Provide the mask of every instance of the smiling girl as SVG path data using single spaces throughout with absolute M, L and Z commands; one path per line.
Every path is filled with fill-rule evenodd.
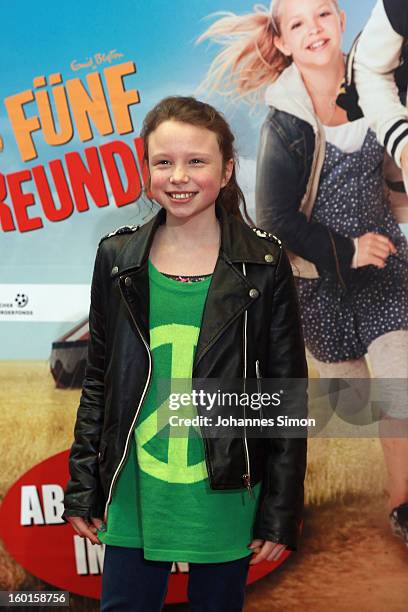
M 152 194 L 162 211 L 141 228 L 121 228 L 101 241 L 97 255 L 91 295 L 89 359 L 70 458 L 70 479 L 65 496 L 65 517 L 79 534 L 94 543 L 106 543 L 101 610 L 154 612 L 162 609 L 172 562 L 189 562 L 189 595 L 191 611 L 242 611 L 248 567 L 264 560 L 277 561 L 287 548 L 296 549 L 301 520 L 306 454 L 305 438 L 260 439 L 228 436 L 204 439 L 191 427 L 181 435 L 173 431 L 160 435 L 169 413 L 162 381 L 201 379 L 244 380 L 251 377 L 302 379 L 295 402 L 287 400 L 282 409 L 306 416 L 307 369 L 295 288 L 287 257 L 275 237 L 255 233 L 244 221 L 239 207 L 246 204 L 235 177 L 234 138 L 224 118 L 214 108 L 192 98 L 172 97 L 163 100 L 146 116 L 142 131 Z M 196 409 L 205 416 L 205 406 Z
M 260 226 L 275 233 L 290 251 L 292 264 L 297 280 L 306 345 L 322 378 L 369 378 L 367 355 L 374 375 L 380 378 L 408 378 L 408 244 L 391 212 L 384 192 L 382 170 L 383 150 L 364 118 L 349 124 L 345 111 L 335 104 L 345 71 L 345 60 L 340 46 L 346 17 L 335 0 L 275 0 L 268 9 L 257 6 L 253 14 L 241 16 L 227 14 L 210 27 L 200 39 L 213 38 L 225 47 L 211 66 L 205 85 L 235 95 L 259 98 L 260 92 L 264 93 L 269 112 L 262 128 L 259 146 L 256 194 L 257 220 Z M 387 417 L 406 417 L 401 398 L 399 407 L 387 410 L 381 423 L 382 443 L 388 470 L 389 509 L 395 517 L 395 509 L 408 500 L 408 430 L 401 420 L 398 429 L 399 438 L 387 437 Z

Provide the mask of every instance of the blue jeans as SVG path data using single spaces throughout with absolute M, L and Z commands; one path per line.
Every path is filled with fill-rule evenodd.
M 164 604 L 172 562 L 145 561 L 142 549 L 120 547 L 106 545 L 102 585 L 101 612 L 160 612 Z M 250 560 L 250 556 L 226 563 L 190 563 L 188 588 L 189 610 L 195 612 L 242 612 L 244 602 L 245 586 Z

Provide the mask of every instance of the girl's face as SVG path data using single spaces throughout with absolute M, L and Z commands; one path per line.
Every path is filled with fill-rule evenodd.
M 280 36 L 275 39 L 276 46 L 287 56 L 292 56 L 293 60 L 300 69 L 310 67 L 323 67 L 338 59 L 339 52 L 341 52 L 341 41 L 345 23 L 345 12 L 339 12 L 335 3 L 331 0 L 326 1 L 318 0 L 283 0 L 279 22 L 280 30 Z
M 197 216 L 213 207 L 221 188 L 227 184 L 233 171 L 233 159 L 224 164 L 223 159 L 215 133 L 205 128 L 174 120 L 167 120 L 160 124 L 149 136 L 148 143 L 149 167 L 151 179 L 151 191 L 154 198 L 167 211 L 168 215 L 181 219 L 188 219 Z

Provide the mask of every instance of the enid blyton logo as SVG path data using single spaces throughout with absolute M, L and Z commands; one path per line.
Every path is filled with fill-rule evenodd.
M 20 308 L 25 308 L 23 307 L 27 306 L 29 299 L 27 295 L 23 293 L 18 293 L 16 296 L 14 301 L 16 305 Z

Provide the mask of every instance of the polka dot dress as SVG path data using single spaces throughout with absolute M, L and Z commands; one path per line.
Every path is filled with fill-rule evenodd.
M 313 356 L 320 361 L 332 363 L 361 358 L 373 340 L 389 332 L 408 328 L 408 247 L 406 239 L 391 213 L 384 191 L 382 173 L 383 149 L 377 141 L 373 132 L 369 129 L 361 149 L 353 153 L 345 153 L 334 145 L 327 143 L 325 162 L 322 170 L 320 187 L 311 217 L 345 237 L 356 238 L 370 231 L 388 236 L 397 248 L 397 253 L 388 258 L 386 266 L 382 271 L 371 265 L 353 270 L 350 285 L 345 289 L 331 276 L 325 274 L 318 279 L 298 279 L 298 290 L 306 345 Z

